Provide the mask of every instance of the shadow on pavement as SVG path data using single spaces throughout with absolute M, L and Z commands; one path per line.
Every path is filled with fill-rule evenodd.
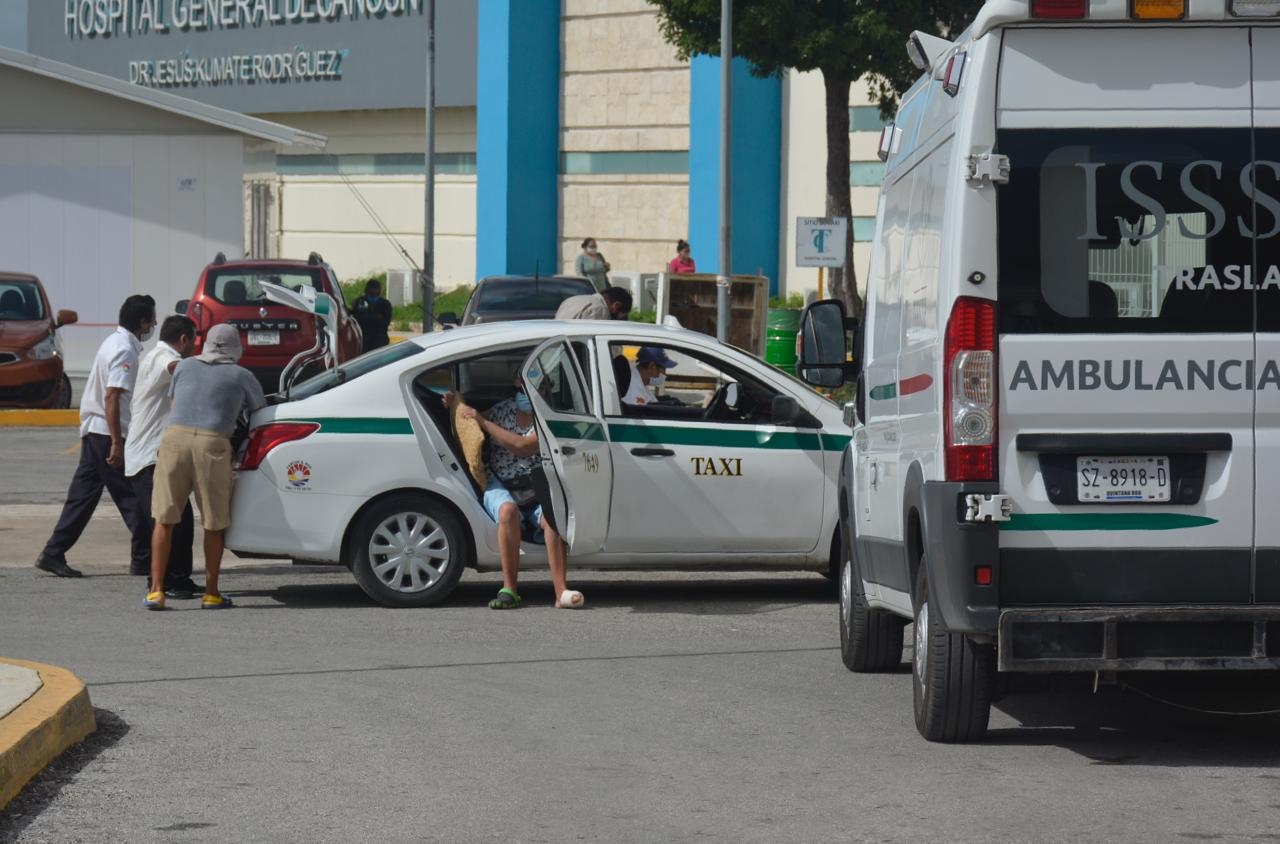
M 1190 766 L 1275 767 L 1280 727 L 1280 681 L 1268 675 L 1138 674 L 1122 676 L 1119 685 L 1104 688 L 1094 695 L 1086 687 L 1093 678 L 1044 678 L 1028 682 L 994 706 L 1022 726 L 988 731 L 986 744 L 1056 746 L 1076 752 L 1098 765 L 1177 767 Z
M 97 729 L 81 743 L 69 749 L 27 785 L 0 813 L 0 841 L 13 841 L 53 802 L 57 799 L 63 788 L 104 751 L 118 743 L 130 730 L 129 725 L 111 711 L 94 707 Z
M 769 613 L 809 604 L 835 604 L 836 598 L 831 582 L 817 575 L 810 579 L 730 578 L 680 579 L 637 573 L 634 580 L 593 580 L 588 572 L 584 577 L 571 579 L 571 586 L 587 595 L 586 612 L 593 608 L 629 608 L 634 613 L 708 615 L 712 616 Z M 320 609 L 378 607 L 377 603 L 367 596 L 355 582 L 291 583 L 270 588 L 235 589 L 235 571 L 224 578 L 224 589 L 235 598 L 261 597 L 274 602 L 267 604 L 240 603 L 238 607 L 250 610 L 275 609 Z M 501 583 L 497 578 L 462 581 L 439 607 L 485 607 Z M 544 573 L 532 573 L 520 591 L 526 607 L 552 606 L 553 593 Z

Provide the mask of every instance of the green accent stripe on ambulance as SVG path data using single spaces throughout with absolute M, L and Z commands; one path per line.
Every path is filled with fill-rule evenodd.
M 393 418 L 373 417 L 318 417 L 309 419 L 279 419 L 280 422 L 291 421 L 314 422 L 320 425 L 319 433 L 338 434 L 405 435 L 413 435 L 413 430 L 409 419 L 404 417 Z
M 1000 524 L 1000 529 L 1007 531 L 1159 531 L 1195 528 L 1217 524 L 1217 519 L 1189 514 L 1162 512 L 1117 512 L 1113 513 L 1049 513 L 1013 514 L 1009 521 Z

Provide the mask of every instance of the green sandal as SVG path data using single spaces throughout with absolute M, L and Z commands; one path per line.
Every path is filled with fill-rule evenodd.
M 507 588 L 503 587 L 499 591 L 496 597 L 490 601 L 488 605 L 490 609 L 500 610 L 509 609 L 516 609 L 522 607 L 522 600 L 517 593 Z

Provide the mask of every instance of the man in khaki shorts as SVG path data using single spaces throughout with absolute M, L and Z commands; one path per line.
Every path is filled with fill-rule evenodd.
M 236 364 L 243 352 L 237 328 L 226 324 L 213 326 L 206 335 L 202 354 L 181 361 L 174 370 L 170 391 L 172 402 L 169 422 L 159 448 L 155 472 L 152 511 L 155 524 L 152 540 L 152 584 L 163 584 L 175 525 L 179 523 L 189 495 L 195 493 L 203 524 L 206 583 L 202 609 L 229 609 L 233 602 L 218 591 L 218 580 L 226 530 L 230 522 L 233 451 L 229 440 L 242 409 L 251 412 L 266 405 L 265 396 L 255 376 Z M 164 591 L 148 592 L 143 605 L 149 610 L 165 609 Z

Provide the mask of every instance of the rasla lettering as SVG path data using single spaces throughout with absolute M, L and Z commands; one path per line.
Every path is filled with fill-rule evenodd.
M 1273 360 L 1262 362 L 1236 359 L 1168 360 L 1158 363 L 1150 361 L 1126 359 L 1116 360 L 1068 359 L 1060 361 L 1042 360 L 1035 363 L 1025 360 L 1016 361 L 1008 386 L 1008 391 L 1128 391 L 1227 391 L 1280 389 L 1280 364 Z

